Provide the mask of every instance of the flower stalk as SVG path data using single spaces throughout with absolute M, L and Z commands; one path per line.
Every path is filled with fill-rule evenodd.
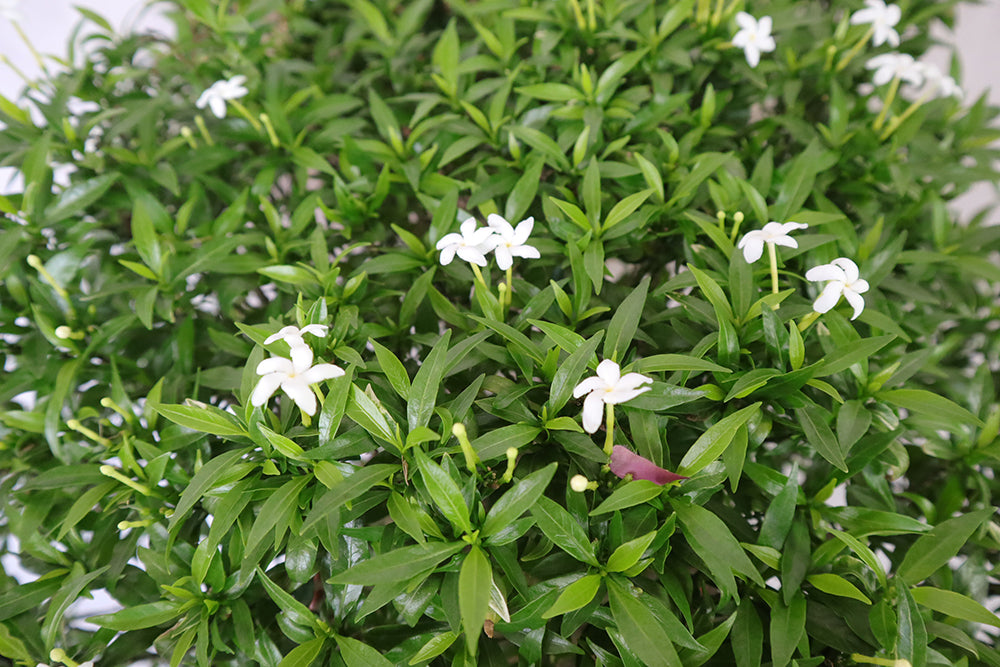
M 477 465 L 480 461 L 479 457 L 472 446 L 467 434 L 467 429 L 460 421 L 452 426 L 452 433 L 459 442 L 468 470 L 475 475 Z

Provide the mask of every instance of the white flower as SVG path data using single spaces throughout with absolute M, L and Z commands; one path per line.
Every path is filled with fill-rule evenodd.
M 577 474 L 572 477 L 570 481 L 570 487 L 574 492 L 581 493 L 586 491 L 590 482 L 586 477 L 580 474 Z
M 309 386 L 321 381 L 343 376 L 344 370 L 332 364 L 322 363 L 312 367 L 313 355 L 309 347 L 301 347 L 301 354 L 293 355 L 292 361 L 281 357 L 272 357 L 259 362 L 255 372 L 262 376 L 252 393 L 250 401 L 252 406 L 259 407 L 264 405 L 274 392 L 280 387 L 296 404 L 302 411 L 311 416 L 317 411 L 316 398 Z
M 307 367 L 311 362 L 313 353 L 304 340 L 303 335 L 307 333 L 319 337 L 326 337 L 329 328 L 325 325 L 311 324 L 300 329 L 295 326 L 286 326 L 270 336 L 264 341 L 264 345 L 268 345 L 278 340 L 284 340 L 288 345 L 290 349 L 290 356 L 294 362 L 297 356 L 302 356 L 308 353 L 308 361 L 304 362 Z
M 852 260 L 843 257 L 835 259 L 832 263 L 811 268 L 804 276 L 808 281 L 828 281 L 820 295 L 813 304 L 814 310 L 819 313 L 826 313 L 836 305 L 842 295 L 854 309 L 852 320 L 857 318 L 863 311 L 865 303 L 861 294 L 869 291 L 869 283 L 859 277 L 859 270 L 857 266 Z
M 246 95 L 248 91 L 243 85 L 247 78 L 243 75 L 238 75 L 226 80 L 217 81 L 202 93 L 196 102 L 196 107 L 202 109 L 208 106 L 217 118 L 225 118 L 227 109 L 225 101 L 238 99 Z
M 506 270 L 512 266 L 513 257 L 532 258 L 536 259 L 540 257 L 540 253 L 535 247 L 526 244 L 532 230 L 534 222 L 533 217 L 529 217 L 519 223 L 515 229 L 506 219 L 496 214 L 490 214 L 487 219 L 487 224 L 494 234 L 491 240 L 498 267 L 502 270 Z
M 22 20 L 21 14 L 17 7 L 18 3 L 18 0 L 0 0 L 0 17 L 12 22 L 17 22 Z
M 622 377 L 619 365 L 612 360 L 604 360 L 597 367 L 596 376 L 585 379 L 574 388 L 573 394 L 576 399 L 588 393 L 583 406 L 583 428 L 590 433 L 596 432 L 601 424 L 605 404 L 612 405 L 626 402 L 651 388 L 639 385 L 653 382 L 652 378 L 631 372 Z
M 936 66 L 930 63 L 918 62 L 914 64 L 922 78 L 915 85 L 925 84 L 920 96 L 925 97 L 937 96 L 948 97 L 954 96 L 961 99 L 963 95 L 962 90 L 951 76 L 946 75 Z
M 461 233 L 449 233 L 437 242 L 436 248 L 441 251 L 440 262 L 444 266 L 450 263 L 456 254 L 462 259 L 470 263 L 483 267 L 488 264 L 484 254 L 493 249 L 491 238 L 494 234 L 493 230 L 489 227 L 477 228 L 475 218 L 469 217 L 460 226 Z
M 896 5 L 892 4 L 888 5 L 882 0 L 864 0 L 867 8 L 856 11 L 850 17 L 850 24 L 871 24 L 874 30 L 872 40 L 875 47 L 887 42 L 891 47 L 897 47 L 900 42 L 900 36 L 894 28 L 901 18 L 901 9 Z
M 748 63 L 752 67 L 756 67 L 760 60 L 760 52 L 773 52 L 776 46 L 774 39 L 771 35 L 772 21 L 771 16 L 764 16 L 759 21 L 749 14 L 741 11 L 736 15 L 735 19 L 740 28 L 732 40 L 733 45 L 743 49 Z
M 886 53 L 874 57 L 868 60 L 865 65 L 867 69 L 874 69 L 873 82 L 876 86 L 884 85 L 896 78 L 913 85 L 920 85 L 924 79 L 923 69 L 920 63 L 916 62 L 913 57 L 908 54 L 896 53 Z
M 797 243 L 788 233 L 809 227 L 806 223 L 789 222 L 784 224 L 773 221 L 768 223 L 760 230 L 749 232 L 743 236 L 737 247 L 743 250 L 743 255 L 748 264 L 757 261 L 762 255 L 765 243 L 795 248 L 799 247 Z

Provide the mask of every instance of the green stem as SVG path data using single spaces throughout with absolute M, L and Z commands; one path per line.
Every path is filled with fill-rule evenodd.
M 889 110 L 898 90 L 900 83 L 900 79 L 897 75 L 893 79 L 883 102 L 883 107 L 873 124 L 873 129 L 877 131 L 881 130 Z
M 800 322 L 797 326 L 800 332 L 803 332 L 817 320 L 821 313 L 814 311 L 805 316 Z
M 770 270 L 772 286 L 772 293 L 778 294 L 779 290 L 778 281 L 778 271 L 776 249 L 775 244 L 771 242 L 767 242 L 767 246 L 770 265 Z
M 476 281 L 485 289 L 489 292 L 489 288 L 486 283 L 478 265 L 470 262 L 470 266 L 474 273 Z
M 838 63 L 835 69 L 835 72 L 840 72 L 856 57 L 865 44 L 874 34 L 875 29 L 874 26 L 870 26 L 869 28 L 859 41 L 844 55 Z
M 606 404 L 606 436 L 604 448 L 605 453 L 610 457 L 611 456 L 614 444 L 614 409 L 611 403 Z
M 901 114 L 892 118 L 888 125 L 880 136 L 880 141 L 884 141 L 904 122 L 919 108 L 930 99 L 931 95 L 925 94 L 913 103 Z
M 511 305 L 512 295 L 512 267 L 508 267 L 506 271 L 506 287 L 507 285 L 506 303 L 504 306 L 505 311 Z
M 261 132 L 263 129 L 259 120 L 253 116 L 245 106 L 237 100 L 228 100 L 228 104 L 237 110 L 251 125 L 257 132 Z

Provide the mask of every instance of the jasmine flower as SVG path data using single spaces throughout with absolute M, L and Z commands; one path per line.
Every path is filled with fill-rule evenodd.
M 896 5 L 892 4 L 888 5 L 882 0 L 865 0 L 866 8 L 854 12 L 850 18 L 850 23 L 855 25 L 860 24 L 870 24 L 872 32 L 872 42 L 874 46 L 879 46 L 884 43 L 888 43 L 891 47 L 897 47 L 900 42 L 900 36 L 894 28 L 901 18 L 901 9 Z
M 463 222 L 460 227 L 460 233 L 449 233 L 437 242 L 436 248 L 441 251 L 440 260 L 441 265 L 448 265 L 453 259 L 456 254 L 462 259 L 474 265 L 482 267 L 487 265 L 485 253 L 493 249 L 491 238 L 495 232 L 489 227 L 477 228 L 475 219 L 471 217 Z
M 773 52 L 776 47 L 774 39 L 771 35 L 772 21 L 771 16 L 764 16 L 759 21 L 749 14 L 741 11 L 736 15 L 735 19 L 740 28 L 732 40 L 733 45 L 743 49 L 749 65 L 755 68 L 759 62 L 761 52 Z
M 804 276 L 808 281 L 828 281 L 813 305 L 815 311 L 819 313 L 825 313 L 832 309 L 843 296 L 854 309 L 852 320 L 857 318 L 863 311 L 865 304 L 862 294 L 869 290 L 869 283 L 859 277 L 859 270 L 856 264 L 850 259 L 842 257 L 835 259 L 832 263 L 811 268 Z
M 487 219 L 487 223 L 493 234 L 491 241 L 498 266 L 502 271 L 511 268 L 513 261 L 513 257 L 531 258 L 536 259 L 540 257 L 539 251 L 534 247 L 526 243 L 532 231 L 534 222 L 533 217 L 529 217 L 519 223 L 515 229 L 506 219 L 496 214 L 490 214 Z
M 596 432 L 600 426 L 605 405 L 613 405 L 626 402 L 651 388 L 639 385 L 653 382 L 652 378 L 636 373 L 621 374 L 619 365 L 611 360 L 604 360 L 597 367 L 596 376 L 585 379 L 574 388 L 573 394 L 576 399 L 588 393 L 583 405 L 583 428 L 590 433 Z
M 203 110 L 207 105 L 217 118 L 225 118 L 227 109 L 226 102 L 230 100 L 236 100 L 246 95 L 249 91 L 243 86 L 247 77 L 243 75 L 238 75 L 226 80 L 217 81 L 202 93 L 196 102 L 196 107 Z
M 793 231 L 807 228 L 808 224 L 795 222 L 781 223 L 772 221 L 768 223 L 760 230 L 749 232 L 743 236 L 738 245 L 738 249 L 742 249 L 745 260 L 749 263 L 754 263 L 762 256 L 765 243 L 772 246 L 779 245 L 794 248 L 798 247 L 797 241 L 788 234 Z
M 345 375 L 345 371 L 336 365 L 324 363 L 312 366 L 313 352 L 306 346 L 299 354 L 294 354 L 291 360 L 280 357 L 272 357 L 259 362 L 255 372 L 262 376 L 252 393 L 250 401 L 252 406 L 259 407 L 264 405 L 274 392 L 280 387 L 296 404 L 304 413 L 311 416 L 315 414 L 317 406 L 316 398 L 311 389 L 312 384 Z

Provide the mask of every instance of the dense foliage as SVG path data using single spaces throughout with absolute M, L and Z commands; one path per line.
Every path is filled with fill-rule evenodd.
M 934 89 L 909 86 L 901 68 L 872 83 L 871 57 L 894 51 L 885 34 L 850 18 L 861 2 L 657 0 L 174 0 L 176 36 L 120 35 L 87 11 L 86 62 L 33 84 L 27 98 L 0 101 L 0 161 L 23 172 L 24 193 L 0 199 L 0 347 L 5 359 L 0 392 L 0 530 L 6 555 L 38 578 L 0 581 L 0 664 L 129 664 L 153 653 L 170 665 L 738 665 L 998 665 L 995 567 L 1000 531 L 994 515 L 1000 420 L 997 398 L 1000 227 L 986 225 L 988 212 L 959 225 L 947 204 L 977 181 L 994 179 L 994 107 L 958 97 L 941 74 Z M 898 52 L 919 58 L 931 44 L 929 23 L 951 20 L 952 2 L 902 1 Z M 457 233 L 466 217 L 483 226 L 490 214 L 535 225 L 512 258 Z M 791 247 L 740 239 L 771 221 L 801 223 Z M 750 47 L 744 10 L 773 18 L 774 49 Z M 83 624 L 73 603 L 103 588 L 119 605 Z M 586 381 L 606 359 L 635 376 Z M 840 305 L 816 301 L 829 288 Z

